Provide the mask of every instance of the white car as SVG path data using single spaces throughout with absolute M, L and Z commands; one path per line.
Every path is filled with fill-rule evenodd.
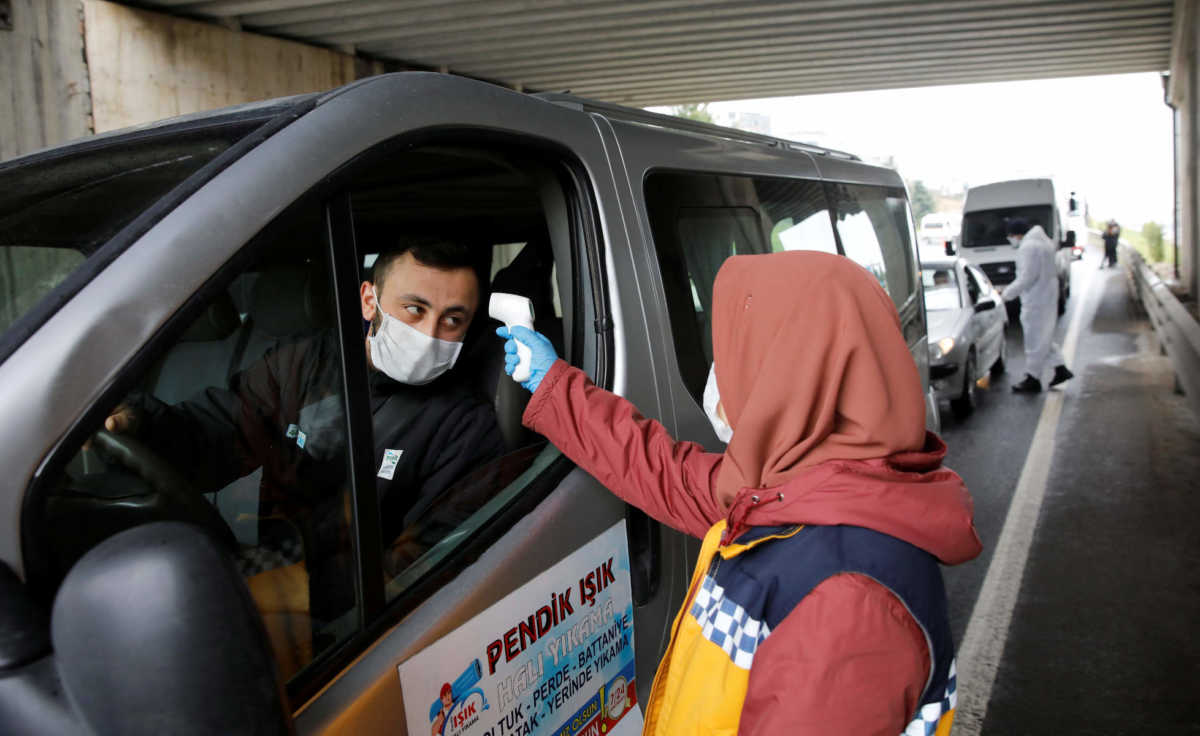
M 927 319 L 931 385 L 940 399 L 947 398 L 956 417 L 963 420 L 975 408 L 977 381 L 987 375 L 998 376 L 1005 371 L 1006 353 L 1005 333 L 1007 314 L 1000 296 L 984 273 L 961 257 L 922 261 L 922 278 Z

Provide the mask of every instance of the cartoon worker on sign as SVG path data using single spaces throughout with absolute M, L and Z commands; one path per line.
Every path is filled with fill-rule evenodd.
M 454 705 L 453 692 L 452 686 L 447 682 L 441 687 L 440 696 L 442 707 L 435 716 L 432 725 L 431 736 L 440 736 L 447 719 Z
M 432 702 L 429 711 L 429 718 L 432 724 L 431 736 L 441 736 L 447 732 L 447 726 L 456 707 L 462 706 L 468 709 L 454 718 L 459 722 L 450 728 L 451 733 L 465 724 L 470 725 L 467 721 L 478 712 L 488 710 L 489 706 L 485 695 L 477 685 L 482 675 L 482 670 L 478 659 L 474 659 L 466 668 L 453 685 L 445 682 L 440 691 L 440 698 Z

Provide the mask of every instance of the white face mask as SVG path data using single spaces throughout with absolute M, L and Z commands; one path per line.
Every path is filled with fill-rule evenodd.
M 1008 242 L 1013 246 L 1017 248 L 1020 244 L 1021 240 L 1018 236 L 1011 235 L 1007 237 Z
M 703 399 L 704 410 L 716 434 L 721 441 L 727 443 L 732 439 L 733 429 L 717 414 L 717 405 L 720 401 L 715 375 L 715 366 L 711 366 L 704 392 Z
M 381 323 L 375 334 L 368 337 L 371 361 L 374 367 L 398 382 L 410 385 L 423 385 L 432 381 L 453 367 L 462 348 L 462 343 L 442 340 L 430 336 L 383 311 L 376 292 L 376 307 L 381 316 Z

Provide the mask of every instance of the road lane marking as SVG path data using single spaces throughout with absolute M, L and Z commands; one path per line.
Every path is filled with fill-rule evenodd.
M 1055 437 L 1065 395 L 1062 391 L 1049 391 L 996 546 L 961 645 L 957 652 L 959 692 L 954 724 L 954 736 L 976 736 L 980 734 L 996 677 L 1004 652 L 1014 609 L 1020 590 L 1031 544 L 1040 514 L 1055 448 Z M 1076 304 L 1062 350 L 1065 363 L 1073 364 L 1084 314 L 1094 312 L 1092 288 L 1096 280 L 1094 270 L 1086 268 L 1081 301 Z

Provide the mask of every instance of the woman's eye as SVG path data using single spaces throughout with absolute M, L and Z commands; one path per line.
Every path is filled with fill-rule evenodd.
M 419 317 L 423 313 L 423 309 L 418 305 L 406 305 L 405 308 L 411 315 Z
M 443 320 L 448 327 L 455 328 L 459 327 L 463 321 L 461 317 L 457 316 L 446 316 Z

